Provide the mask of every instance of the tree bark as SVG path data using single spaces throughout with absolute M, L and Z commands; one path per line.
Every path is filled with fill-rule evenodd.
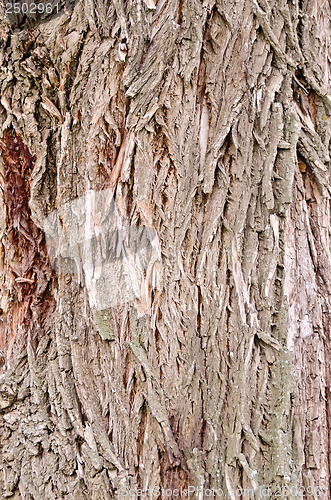
M 143 491 L 161 490 L 151 498 L 165 499 L 189 491 L 189 497 L 204 499 L 212 488 L 216 497 L 228 499 L 287 498 L 329 498 L 331 401 L 330 352 L 331 277 L 330 212 L 330 3 L 322 0 L 160 0 L 81 1 L 43 19 L 7 18 L 1 5 L 1 99 L 0 282 L 1 294 L 0 341 L 2 372 L 0 379 L 0 496 L 35 500 L 141 498 Z M 84 237 L 92 227 L 93 238 Z

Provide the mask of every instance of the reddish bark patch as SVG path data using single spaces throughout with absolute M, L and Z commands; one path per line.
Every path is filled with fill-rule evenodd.
M 5 360 L 7 354 L 11 351 L 15 339 L 23 334 L 35 342 L 40 338 L 45 328 L 45 319 L 54 307 L 54 301 L 51 291 L 52 270 L 48 256 L 44 234 L 33 222 L 29 205 L 30 193 L 30 177 L 34 167 L 35 159 L 29 152 L 21 137 L 11 131 L 5 131 L 4 135 L 0 142 L 0 147 L 5 165 L 4 200 L 7 212 L 6 233 L 2 240 L 3 250 L 3 269 L 7 286 L 4 291 L 8 295 L 0 325 L 0 346 Z
M 178 493 L 178 497 L 185 497 L 189 498 L 188 491 L 189 485 L 193 486 L 192 482 L 190 483 L 187 473 L 179 466 L 171 467 L 167 459 L 166 455 L 163 455 L 163 459 L 161 459 L 160 475 L 161 483 L 163 491 L 159 498 L 162 499 L 169 498 L 169 493 L 175 491 L 174 497 Z

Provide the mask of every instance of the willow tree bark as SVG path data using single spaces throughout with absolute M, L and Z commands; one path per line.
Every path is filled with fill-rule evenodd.
M 1 15 L 1 187 L 0 198 L 1 260 L 1 360 L 0 497 L 32 499 L 110 499 L 139 498 L 144 490 L 188 488 L 191 497 L 206 498 L 208 487 L 227 499 L 260 498 L 261 487 L 270 487 L 264 498 L 279 496 L 279 487 L 290 487 L 288 498 L 330 498 L 330 281 L 330 109 L 329 82 L 330 60 L 330 4 L 325 0 L 161 0 L 84 1 L 32 25 L 13 25 Z M 110 192 L 122 217 L 136 226 L 153 228 L 161 250 L 162 279 L 155 281 L 155 270 L 143 271 L 143 292 L 97 311 L 79 254 L 73 256 L 79 272 L 53 265 L 44 222 L 55 210 L 102 190 Z M 117 282 L 105 281 L 110 297 Z M 169 498 L 169 492 L 152 498 Z

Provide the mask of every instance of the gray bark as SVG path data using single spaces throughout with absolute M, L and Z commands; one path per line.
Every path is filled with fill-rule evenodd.
M 129 488 L 138 499 L 138 489 L 212 488 L 223 491 L 223 499 L 260 498 L 261 487 L 270 487 L 270 499 L 279 496 L 279 487 L 289 487 L 289 498 L 330 498 L 330 268 L 330 3 L 320 0 L 193 0 L 84 1 L 32 25 L 8 22 L 1 4 L 1 97 L 0 284 L 1 294 L 0 341 L 2 372 L 0 379 L 0 498 L 27 499 L 122 499 Z M 99 193 L 93 207 L 93 239 L 83 239 L 89 227 L 87 212 L 91 193 Z M 127 237 L 126 227 L 133 239 L 118 253 L 118 241 Z M 103 242 L 111 245 L 104 264 Z M 194 492 L 192 498 L 205 498 L 208 494 Z M 101 245 L 94 258 L 95 241 Z M 164 490 L 158 498 L 169 498 Z M 145 244 L 139 239 L 143 228 Z

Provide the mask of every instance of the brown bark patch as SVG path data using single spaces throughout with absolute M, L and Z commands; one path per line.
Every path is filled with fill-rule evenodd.
M 41 334 L 41 330 L 45 328 L 45 318 L 53 307 L 53 298 L 50 288 L 52 273 L 43 232 L 33 222 L 29 205 L 30 193 L 30 177 L 34 167 L 35 159 L 29 152 L 21 137 L 13 132 L 6 130 L 0 142 L 5 167 L 4 184 L 4 200 L 7 214 L 6 231 L 2 241 L 4 252 L 4 268 L 5 292 L 8 298 L 4 302 L 4 308 L 2 320 L 0 327 L 0 347 L 5 358 L 11 344 L 15 341 L 18 335 L 31 333 L 31 338 L 37 341 Z

